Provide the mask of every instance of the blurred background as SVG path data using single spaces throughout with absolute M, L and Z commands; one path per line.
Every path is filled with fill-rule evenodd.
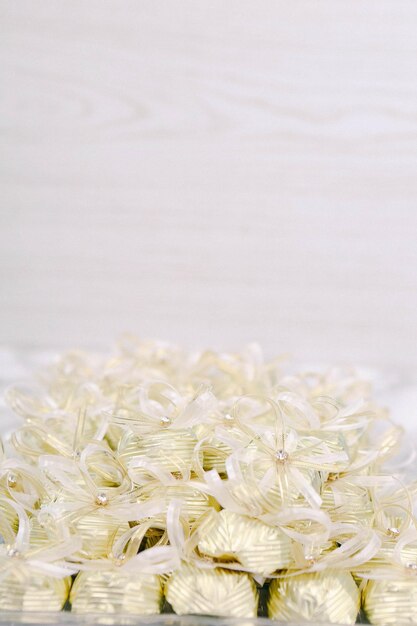
M 2 0 L 0 7 L 0 148 L 1 225 L 0 246 L 1 289 L 0 334 L 4 363 L 11 365 L 7 351 L 108 346 L 123 330 L 197 347 L 237 349 L 249 341 L 260 341 L 268 355 L 291 352 L 297 360 L 310 363 L 353 363 L 394 373 L 394 378 L 413 384 L 416 369 L 417 299 L 417 3 L 394 0 L 337 1 L 155 0 Z

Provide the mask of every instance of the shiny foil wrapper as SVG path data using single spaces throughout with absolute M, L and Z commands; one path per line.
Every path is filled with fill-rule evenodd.
M 184 565 L 181 569 L 174 572 L 166 583 L 165 591 L 166 599 L 171 605 L 176 614 L 194 614 L 237 617 L 243 618 L 256 617 L 259 598 L 255 584 L 248 574 L 217 569 L 200 569 L 190 565 Z
M 267 490 L 261 489 L 259 486 L 268 466 L 259 468 L 256 478 L 256 482 L 252 481 L 250 468 L 244 475 L 244 480 L 240 483 L 232 487 L 231 493 L 236 501 L 244 506 L 256 515 L 263 511 L 280 510 L 284 506 L 288 506 L 305 505 L 305 500 L 300 491 L 285 470 L 277 476 L 275 483 L 272 487 Z M 307 482 L 318 493 L 320 492 L 322 483 L 321 477 L 318 471 L 307 468 L 299 468 L 299 471 Z
M 332 488 L 335 481 L 330 478 L 323 486 L 321 493 L 322 501 L 322 509 L 328 513 L 332 520 L 336 522 L 351 523 L 371 526 L 374 519 L 374 507 L 369 492 L 366 488 L 345 482 L 339 496 L 342 501 L 338 501 Z
M 409 577 L 397 580 L 393 579 L 382 579 L 372 580 L 368 582 L 363 593 L 363 609 L 370 623 L 379 626 L 388 626 L 400 624 L 417 624 L 417 579 L 414 575 Z
M 36 572 L 27 571 L 17 565 L 15 569 L 10 569 L 0 581 L 0 611 L 28 611 L 32 612 L 47 611 L 60 611 L 67 602 L 71 586 L 72 581 L 70 577 L 60 579 L 52 577 Z
M 323 572 L 317 572 L 273 580 L 270 586 L 268 602 L 268 617 L 281 621 L 296 622 L 303 620 L 310 622 L 319 622 L 339 624 L 355 624 L 360 606 L 360 592 L 351 574 L 343 571 L 329 570 Z
M 57 527 L 54 525 L 53 521 L 46 517 L 44 522 L 42 517 L 33 517 L 29 519 L 30 527 L 30 544 L 31 548 L 44 548 L 52 543 L 59 542 L 59 536 Z
M 214 468 L 220 475 L 226 475 L 226 467 L 225 465 L 227 457 L 232 453 L 231 447 L 224 442 L 220 440 L 213 434 L 207 440 L 208 430 L 206 425 L 197 425 L 195 428 L 196 437 L 200 440 L 205 438 L 205 442 L 202 448 L 203 454 L 203 467 L 206 472 Z M 229 433 L 237 440 L 241 441 L 244 446 L 246 436 L 236 427 L 235 422 L 231 415 L 227 413 L 228 419 L 225 419 L 224 426 L 226 426 Z
M 114 542 L 122 536 L 124 532 L 128 531 L 130 527 L 128 523 L 122 523 L 115 519 L 98 511 L 94 511 L 76 519 L 72 524 L 74 531 L 82 537 L 83 546 L 81 556 L 86 558 L 95 559 L 108 556 L 111 552 Z
M 86 571 L 79 573 L 73 584 L 70 597 L 72 612 L 79 614 L 94 613 L 151 615 L 160 613 L 163 599 L 162 587 L 160 579 L 157 575 L 130 573 L 123 573 L 122 568 L 105 571 Z
M 204 471 L 208 471 L 214 468 L 219 474 L 224 475 L 226 474 L 226 470 L 225 463 L 227 458 L 231 453 L 230 447 L 223 443 L 215 440 L 213 440 L 207 447 L 204 451 L 203 462 Z
M 399 532 L 397 528 L 387 529 L 387 536 L 383 540 L 379 550 L 376 555 L 362 566 L 352 572 L 355 577 L 361 575 L 366 578 L 369 570 L 374 573 L 382 572 L 385 578 L 387 570 L 392 569 L 392 579 L 398 577 L 396 569 L 393 569 L 393 563 L 397 569 L 400 563 L 395 560 L 396 539 L 395 535 L 389 534 L 395 532 Z M 402 547 L 400 555 L 400 560 L 404 567 L 409 568 L 404 570 L 412 575 L 414 571 L 414 564 L 417 564 L 417 547 L 411 543 Z M 413 581 L 417 586 L 417 578 Z M 368 577 L 373 579 L 373 576 Z
M 226 510 L 223 510 L 211 517 L 208 524 L 201 529 L 202 538 L 198 544 L 198 548 L 201 554 L 212 557 L 220 561 L 233 561 L 237 562 L 254 573 L 267 576 L 278 570 L 287 568 L 293 563 L 292 542 L 280 529 L 268 525 L 258 520 Z
M 131 460 L 145 458 L 150 462 L 172 473 L 182 473 L 189 470 L 193 464 L 194 451 L 197 441 L 193 434 L 189 430 L 162 429 L 157 432 L 148 434 L 142 436 L 131 433 L 123 437 L 120 442 L 118 451 L 119 455 L 119 460 L 127 467 Z
M 177 483 L 179 484 L 167 485 L 149 485 L 145 486 L 140 490 L 139 495 L 141 501 L 145 501 L 149 499 L 156 500 L 165 506 L 165 513 L 170 502 L 176 499 L 181 500 L 181 515 L 187 518 L 190 523 L 194 522 L 205 513 L 212 508 L 219 508 L 218 503 L 211 497 L 192 486 L 192 483 L 185 484 Z

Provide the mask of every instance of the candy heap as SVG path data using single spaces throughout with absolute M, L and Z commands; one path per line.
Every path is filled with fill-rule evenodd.
M 190 354 L 170 345 L 124 337 L 111 357 L 73 351 L 39 373 L 36 382 L 7 389 L 6 401 L 23 423 L 3 441 L 0 454 L 0 610 L 71 610 L 75 613 L 120 613 L 144 615 L 163 611 L 244 617 L 262 614 L 281 620 L 307 620 L 355 624 L 361 605 L 372 624 L 417 623 L 417 527 L 414 515 L 417 483 L 406 479 L 403 467 L 393 465 L 400 449 L 402 432 L 372 400 L 368 385 L 349 372 L 283 374 L 281 361 L 265 362 L 258 347 L 251 345 L 240 354 L 206 352 Z

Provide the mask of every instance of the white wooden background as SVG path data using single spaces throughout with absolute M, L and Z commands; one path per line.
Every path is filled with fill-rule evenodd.
M 102 346 L 124 330 L 199 346 L 235 348 L 249 340 L 260 340 L 269 354 L 292 351 L 299 360 L 352 362 L 410 372 L 417 366 L 417 2 L 398 0 L 252 0 L 0 0 L 0 95 L 1 277 L 0 341 L 4 346 L 31 347 Z

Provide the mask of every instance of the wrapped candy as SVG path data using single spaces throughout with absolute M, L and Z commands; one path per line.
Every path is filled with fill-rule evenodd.
M 218 505 L 214 499 L 200 490 L 198 487 L 193 485 L 193 481 L 183 482 L 179 480 L 171 484 L 149 484 L 145 486 L 139 491 L 141 501 L 157 501 L 161 503 L 164 514 L 172 500 L 179 500 L 183 503 L 181 513 L 190 523 L 194 522 L 207 512 L 213 508 L 218 509 Z
M 25 424 L 12 434 L 12 441 L 15 448 L 21 455 L 34 462 L 43 454 L 56 454 L 70 457 L 91 440 L 97 441 L 103 438 L 105 431 L 105 422 L 102 413 L 107 404 L 97 385 L 91 382 L 74 383 L 69 376 L 51 382 L 52 389 L 48 390 L 38 386 L 16 386 L 8 388 L 6 392 L 6 399 L 15 412 L 25 418 Z
M 119 410 L 117 415 L 112 418 L 113 422 L 126 427 L 125 435 L 121 439 L 118 450 L 121 459 L 127 468 L 132 460 L 146 460 L 174 473 L 184 473 L 192 469 L 195 448 L 197 440 L 192 428 L 196 423 L 209 416 L 216 402 L 214 396 L 209 390 L 202 388 L 192 395 L 182 394 L 170 384 L 156 381 L 144 384 L 138 388 L 136 403 Z
M 22 507 L 14 502 L 14 507 L 18 516 L 18 532 L 9 544 L 0 544 L 0 610 L 29 611 L 39 611 L 43 610 L 54 611 L 61 610 L 66 603 L 71 585 L 71 575 L 76 572 L 77 568 L 71 567 L 65 560 L 76 552 L 80 546 L 80 541 L 78 537 L 70 535 L 65 528 L 60 528 L 61 532 L 49 536 L 49 540 L 40 544 L 32 543 L 30 520 Z
M 85 559 L 80 562 L 81 571 L 76 578 L 71 593 L 70 601 L 73 613 L 113 613 L 145 615 L 160 613 L 163 599 L 161 574 L 171 573 L 180 563 L 177 549 L 173 546 L 157 543 L 141 551 L 142 542 L 153 523 L 152 519 L 147 519 L 127 531 L 112 544 L 108 559 L 93 560 Z M 170 538 L 171 524 L 165 524 L 168 528 L 167 538 Z
M 409 521 L 402 510 L 403 515 L 397 517 L 397 526 L 390 527 L 379 551 L 375 558 L 363 566 L 362 576 L 370 579 L 364 587 L 363 592 L 363 609 L 371 624 L 389 626 L 403 621 L 408 624 L 417 624 L 417 530 L 413 523 L 413 516 Z M 393 510 L 389 514 L 384 516 L 392 521 Z
M 146 459 L 168 471 L 174 473 L 182 473 L 189 470 L 192 467 L 194 451 L 197 441 L 192 432 L 182 429 L 173 430 L 167 429 L 162 425 L 160 430 L 156 432 L 150 433 L 145 436 L 140 436 L 132 432 L 126 431 L 119 443 L 118 452 L 121 462 L 128 468 L 131 463 L 141 459 Z
M 67 601 L 72 581 L 70 577 L 58 578 L 37 572 L 25 571 L 21 569 L 14 570 L 16 571 L 11 570 L 6 576 L 2 578 L 0 586 L 0 611 L 29 611 L 33 612 L 44 611 L 60 611 Z
M 321 622 L 339 624 L 355 624 L 360 605 L 360 593 L 357 586 L 349 572 L 330 570 L 324 572 L 318 572 L 285 578 L 275 579 L 270 586 L 268 602 L 268 615 L 273 619 L 281 621 L 297 622 L 303 620 L 310 622 Z
M 115 540 L 121 537 L 129 527 L 129 523 L 121 523 L 115 518 L 104 514 L 99 510 L 85 515 L 77 516 L 72 524 L 72 528 L 82 538 L 82 549 L 80 553 L 83 556 L 87 556 L 93 559 L 101 557 L 107 557 Z
M 369 581 L 363 593 L 363 609 L 370 623 L 376 626 L 387 626 L 396 625 L 400 623 L 413 624 L 417 624 L 417 563 L 415 567 L 409 567 L 409 575 L 401 578 L 396 578 L 394 573 L 393 579 L 378 579 Z
M 209 523 L 200 528 L 201 539 L 198 544 L 199 551 L 204 555 L 212 557 L 221 562 L 233 560 L 249 570 L 253 573 L 267 576 L 277 570 L 287 568 L 294 562 L 291 539 L 278 528 L 270 526 L 260 521 L 227 510 L 223 510 L 211 516 Z
M 322 501 L 322 508 L 328 512 L 332 520 L 339 522 L 356 523 L 372 525 L 374 518 L 374 507 L 369 489 L 365 486 L 359 485 L 349 481 L 349 475 L 345 479 L 342 475 L 336 474 L 331 474 L 326 482 L 323 486 L 321 493 Z
M 115 539 L 123 534 L 129 527 L 130 518 L 134 520 L 138 509 L 136 496 L 129 481 L 123 471 L 118 475 L 118 467 L 109 451 L 97 444 L 88 444 L 77 459 L 63 459 L 54 455 L 41 457 L 40 463 L 43 469 L 59 488 L 54 498 L 43 506 L 43 510 L 56 519 L 66 523 L 82 540 L 81 555 L 93 558 L 106 557 Z
M 177 614 L 196 614 L 226 616 L 243 618 L 256 616 L 259 598 L 255 584 L 248 574 L 239 572 L 234 572 L 218 569 L 202 569 L 189 565 L 183 565 L 179 570 L 175 571 L 166 583 L 165 592 L 166 598 Z
M 107 571 L 84 571 L 78 574 L 71 591 L 70 600 L 72 611 L 77 614 L 92 613 L 149 615 L 160 613 L 163 598 L 162 587 L 159 577 L 155 575 L 123 572 L 122 568 L 115 568 Z

